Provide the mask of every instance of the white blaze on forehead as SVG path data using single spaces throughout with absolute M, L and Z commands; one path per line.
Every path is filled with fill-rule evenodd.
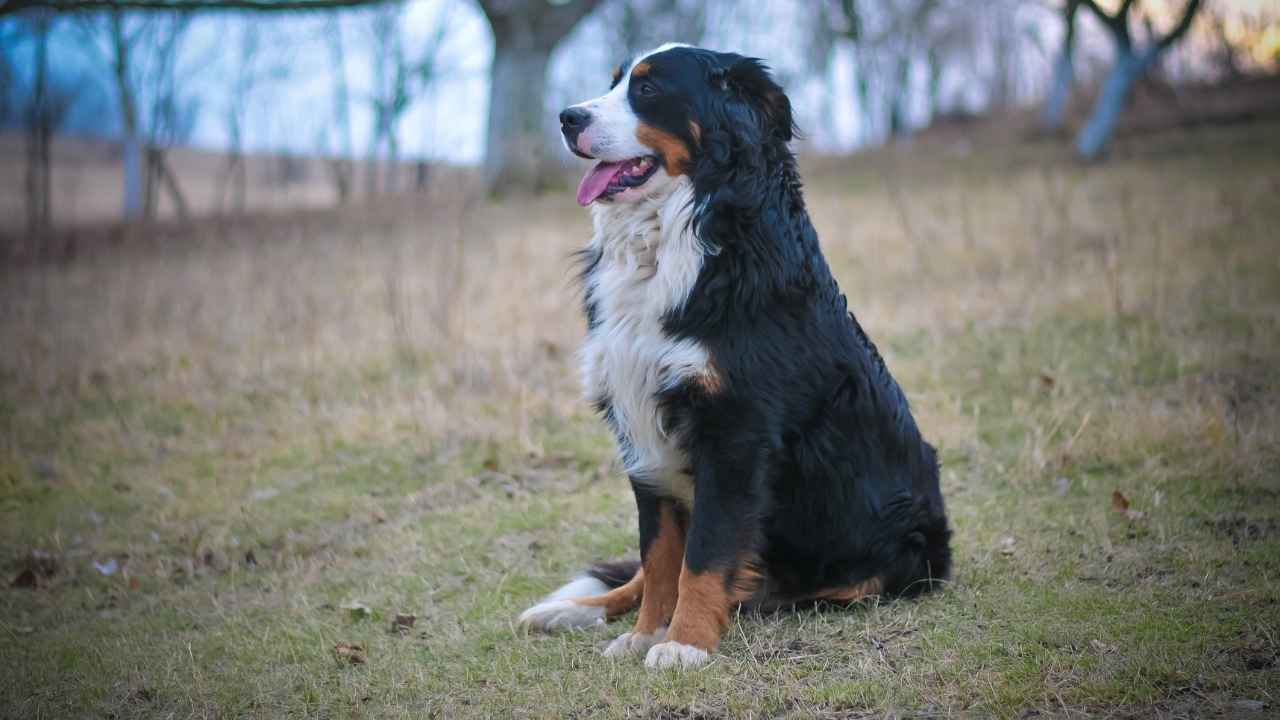
M 641 62 L 649 57 L 671 49 L 683 47 L 692 47 L 692 46 L 684 43 L 668 42 L 641 55 L 639 59 L 632 65 L 632 69 L 636 63 Z

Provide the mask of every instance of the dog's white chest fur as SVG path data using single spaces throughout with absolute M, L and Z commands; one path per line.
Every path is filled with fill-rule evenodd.
M 597 204 L 593 209 L 594 231 L 592 250 L 600 252 L 600 261 L 587 279 L 586 291 L 596 304 L 597 326 L 589 332 L 581 354 L 584 389 L 591 400 L 609 399 L 617 431 L 622 435 L 622 458 L 627 474 L 657 487 L 662 493 L 691 505 L 693 484 L 686 455 L 679 445 L 678 428 L 664 427 L 656 395 L 686 379 L 709 372 L 707 351 L 695 341 L 670 339 L 662 330 L 662 316 L 685 303 L 702 267 L 703 250 L 689 225 L 692 189 L 686 178 L 678 178 L 671 193 L 618 206 Z

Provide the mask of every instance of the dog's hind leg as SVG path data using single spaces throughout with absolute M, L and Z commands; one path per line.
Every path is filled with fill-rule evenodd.
M 527 628 L 550 632 L 581 629 L 606 622 L 630 611 L 639 605 L 644 591 L 645 581 L 643 567 L 637 567 L 630 579 L 617 587 L 609 589 L 609 580 L 593 572 L 570 582 L 525 611 L 518 618 L 519 623 Z

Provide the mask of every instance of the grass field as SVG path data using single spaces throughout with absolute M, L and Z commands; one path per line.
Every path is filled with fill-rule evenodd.
M 586 238 L 588 221 L 569 196 L 482 205 L 440 190 L 403 208 L 321 225 L 278 222 L 236 236 L 193 230 L 191 241 L 84 254 L 68 264 L 2 270 L 0 285 L 0 717 L 549 717 L 678 718 L 936 715 L 1270 716 L 1280 709 L 1280 124 L 1174 132 L 1121 142 L 1107 165 L 1078 167 L 1054 144 L 1026 145 L 963 155 L 937 145 L 808 163 L 810 204 L 833 269 L 911 400 L 925 435 L 939 447 L 955 535 L 956 573 L 948 590 L 918 601 L 869 603 L 851 610 L 737 617 L 710 666 L 683 674 L 601 659 L 598 649 L 631 620 L 577 635 L 524 636 L 513 616 L 590 560 L 635 554 L 634 508 L 604 428 L 579 397 L 572 353 L 582 333 L 566 255 Z M 414 615 L 412 628 L 390 632 L 396 614 Z

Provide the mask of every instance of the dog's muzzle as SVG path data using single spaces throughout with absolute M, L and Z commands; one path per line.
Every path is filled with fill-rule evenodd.
M 576 154 L 586 159 L 594 159 L 581 150 L 578 145 L 579 136 L 591 123 L 593 118 L 590 112 L 582 108 L 570 107 L 560 113 L 561 131 L 569 148 Z

